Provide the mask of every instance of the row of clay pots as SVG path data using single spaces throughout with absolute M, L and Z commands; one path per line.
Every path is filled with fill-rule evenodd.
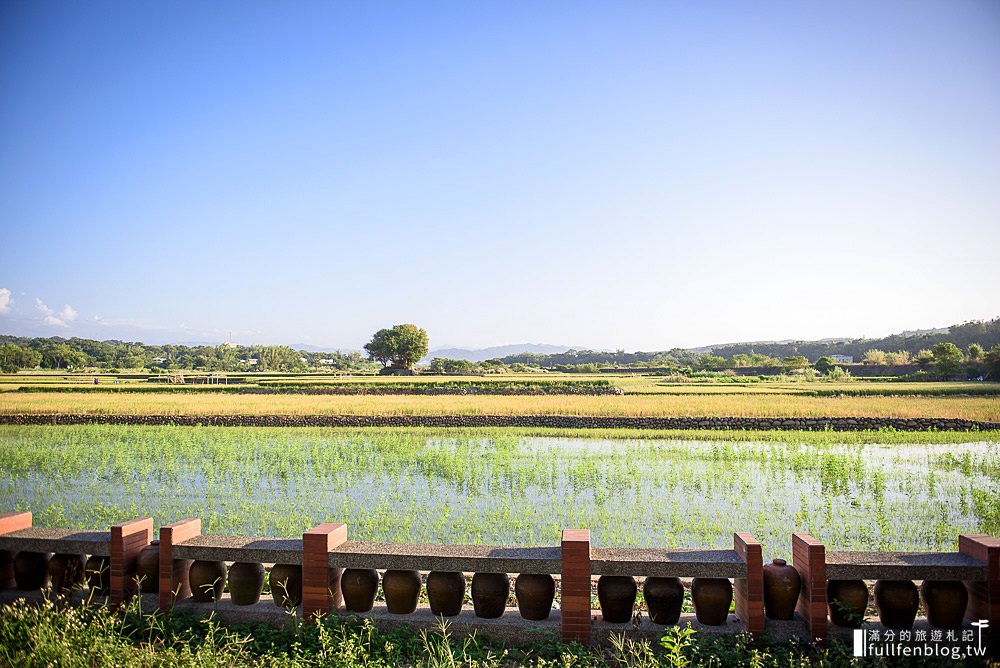
M 908 580 L 878 580 L 875 586 L 875 601 L 880 621 L 885 627 L 901 630 L 912 628 L 918 611 L 921 593 L 925 603 L 928 623 L 937 628 L 948 629 L 959 629 L 963 624 L 968 603 L 968 593 L 963 581 L 923 581 L 919 591 L 915 584 Z M 831 622 L 839 626 L 859 628 L 864 620 L 869 598 L 868 586 L 861 580 L 833 580 L 828 583 L 827 594 Z
M 552 576 L 544 574 L 521 574 L 515 580 L 514 587 L 518 608 L 522 617 L 529 620 L 543 620 L 549 617 L 555 593 L 555 583 Z M 486 619 L 499 618 L 504 614 L 510 593 L 510 578 L 505 573 L 475 573 L 472 579 L 471 594 L 475 616 Z M 462 611 L 466 586 L 463 572 L 433 571 L 427 575 L 426 588 L 432 615 L 449 617 L 457 615 Z M 394 614 L 411 614 L 416 610 L 421 589 L 421 578 L 416 570 L 386 570 L 382 577 L 382 588 L 388 612 Z M 346 569 L 341 578 L 341 589 L 346 610 L 353 612 L 367 612 L 373 608 L 379 584 L 379 573 L 374 569 Z
M 702 624 L 719 626 L 726 623 L 733 597 L 732 583 L 726 578 L 693 578 L 691 594 L 697 620 Z M 684 598 L 684 586 L 677 577 L 647 577 L 642 588 L 651 622 L 661 625 L 673 625 L 678 623 Z M 637 591 L 635 580 L 629 576 L 606 576 L 599 577 L 597 590 L 603 620 L 612 623 L 627 623 L 632 621 Z
M 260 599 L 265 579 L 265 569 L 261 563 L 249 562 L 235 562 L 227 569 L 224 561 L 203 561 L 199 560 L 192 563 L 188 576 L 193 600 L 200 602 L 212 602 L 221 599 L 227 581 L 231 602 L 235 605 L 245 606 L 256 604 Z M 270 582 L 272 598 L 277 606 L 285 608 L 298 606 L 302 599 L 302 571 L 299 565 L 277 564 L 270 570 Z
M 97 595 L 106 596 L 110 591 L 110 557 L 95 555 L 91 556 L 76 554 L 57 554 L 22 551 L 15 553 L 4 551 L 0 555 L 0 571 L 3 575 L 0 588 L 14 588 L 24 591 L 36 591 L 50 586 L 55 592 L 63 594 L 82 589 L 85 584 Z

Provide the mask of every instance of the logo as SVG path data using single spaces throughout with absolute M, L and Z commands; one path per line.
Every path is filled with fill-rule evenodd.
M 972 628 L 954 630 L 930 629 L 904 630 L 854 629 L 853 653 L 855 657 L 926 657 L 949 658 L 957 660 L 986 656 L 984 632 L 989 626 L 989 620 L 981 619 L 971 623 Z

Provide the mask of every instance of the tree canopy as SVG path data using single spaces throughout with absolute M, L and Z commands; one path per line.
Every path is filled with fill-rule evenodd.
M 428 353 L 429 347 L 429 341 L 427 331 L 412 324 L 400 324 L 387 329 L 382 329 L 375 333 L 371 341 L 363 347 L 371 359 L 380 362 L 384 367 L 396 369 L 409 369 Z

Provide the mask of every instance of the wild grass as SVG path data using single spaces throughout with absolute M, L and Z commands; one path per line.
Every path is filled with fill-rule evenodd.
M 37 525 L 100 529 L 137 516 L 152 516 L 158 525 L 193 516 L 202 518 L 205 533 L 293 536 L 322 521 L 345 521 L 354 540 L 542 545 L 557 544 L 562 528 L 588 527 L 598 546 L 731 547 L 733 531 L 749 530 L 764 543 L 766 554 L 786 557 L 792 531 L 809 531 L 833 549 L 952 550 L 958 532 L 1000 533 L 998 460 L 1000 445 L 996 440 L 965 441 L 974 435 L 881 433 L 683 434 L 614 434 L 618 438 L 584 438 L 564 432 L 481 430 L 360 430 L 193 427 L 131 427 L 92 425 L 68 427 L 0 427 L 0 510 L 32 509 Z
M 993 397 L 818 397 L 784 394 L 722 395 L 534 396 L 427 396 L 393 395 L 386 396 L 226 395 L 215 393 L 181 394 L 68 394 L 44 392 L 22 394 L 0 393 L 0 414 L 58 414 L 62 413 L 152 415 L 286 414 L 296 415 L 517 415 L 624 416 L 675 417 L 727 416 L 736 417 L 893 417 L 907 418 L 938 417 L 1000 422 L 1000 399 Z
M 550 639 L 507 645 L 481 635 L 463 639 L 452 634 L 445 623 L 432 631 L 419 631 L 404 625 L 390 631 L 380 631 L 372 620 L 334 616 L 318 624 L 291 621 L 280 629 L 261 625 L 221 626 L 217 620 L 144 612 L 134 603 L 120 614 L 105 607 L 60 608 L 49 602 L 36 606 L 21 602 L 0 609 L 0 664 L 30 668 L 46 666 L 154 666 L 194 668 L 280 668 L 347 667 L 496 668 L 527 665 L 536 668 L 596 668 L 714 666 L 718 668 L 753 666 L 760 668 L 814 665 L 835 668 L 856 665 L 849 646 L 836 639 L 821 647 L 797 642 L 754 640 L 749 635 L 705 637 L 688 628 L 669 627 L 659 640 L 632 639 L 623 633 L 608 649 L 587 649 L 579 645 L 565 645 Z M 950 658 L 937 663 L 928 660 L 924 665 L 954 665 Z

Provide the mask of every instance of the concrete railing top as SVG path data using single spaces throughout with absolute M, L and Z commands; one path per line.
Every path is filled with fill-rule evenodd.
M 347 541 L 329 553 L 329 564 L 336 567 L 355 568 L 374 568 L 410 570 L 464 571 L 513 573 L 551 574 L 560 572 L 562 565 L 560 547 L 504 547 L 480 545 L 420 544 L 384 542 L 367 542 Z
M 967 555 L 957 552 L 931 553 L 881 552 L 833 552 L 826 552 L 826 577 L 832 580 L 854 579 L 871 580 L 884 579 L 907 580 L 949 580 L 982 581 L 987 578 L 987 569 L 985 564 Z
M 212 561 L 239 561 L 263 563 L 275 563 L 301 565 L 303 548 L 301 539 L 222 536 L 216 535 L 198 535 L 173 546 L 173 554 L 178 558 Z
M 0 550 L 65 553 L 63 554 L 87 554 L 101 556 L 111 556 L 111 533 L 106 531 L 84 531 L 73 529 L 31 527 L 0 535 Z
M 747 576 L 747 565 L 735 550 L 672 550 L 653 548 L 593 548 L 591 554 L 591 572 L 596 575 L 624 575 L 639 576 L 740 578 Z

